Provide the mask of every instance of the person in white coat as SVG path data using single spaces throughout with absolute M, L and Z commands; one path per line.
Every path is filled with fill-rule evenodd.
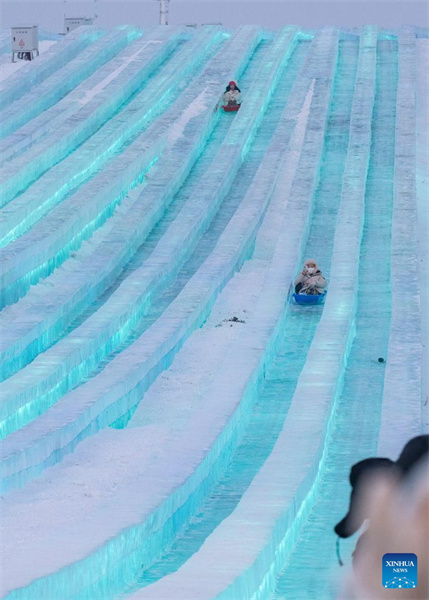
M 238 87 L 235 81 L 230 81 L 224 92 L 223 97 L 223 101 L 224 105 L 232 106 L 234 105 L 241 104 L 241 91 Z
M 298 276 L 295 281 L 295 293 L 314 295 L 321 294 L 327 285 L 327 282 L 319 268 L 316 261 L 312 259 L 307 259 L 304 264 L 303 270 Z

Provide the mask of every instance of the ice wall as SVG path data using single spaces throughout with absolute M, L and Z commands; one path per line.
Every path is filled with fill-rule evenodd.
M 392 320 L 383 398 L 382 419 L 378 449 L 381 456 L 398 457 L 405 443 L 411 438 L 422 433 L 422 341 L 420 295 L 420 286 L 425 284 L 419 277 L 416 188 L 415 180 L 416 174 L 416 41 L 414 29 L 403 29 L 399 38 L 399 80 L 397 101 L 394 190 L 394 207 L 391 250 L 392 288 Z
M 102 65 L 112 58 L 130 42 L 142 34 L 133 26 L 112 31 L 101 37 L 60 69 L 56 71 L 42 83 L 34 85 L 31 90 L 15 100 L 12 105 L 2 111 L 2 119 L 1 138 L 9 136 L 17 129 L 57 102 Z
M 106 426 L 119 417 L 135 404 L 144 389 L 140 386 L 148 386 L 155 376 L 152 371 L 158 363 L 157 369 L 161 369 L 163 361 L 170 352 L 174 355 L 175 347 L 180 347 L 183 336 L 189 334 L 189 327 L 194 327 L 201 319 L 201 313 L 207 309 L 198 302 L 194 314 L 189 315 L 189 301 L 194 302 L 193 294 L 189 293 L 188 299 L 181 303 L 180 309 L 175 319 L 158 322 L 154 328 L 125 354 L 116 358 L 127 366 L 125 372 L 123 368 L 118 368 L 116 364 L 110 367 L 111 374 L 115 381 L 109 393 L 105 395 L 105 374 L 87 383 L 92 387 L 96 385 L 101 393 L 99 408 L 103 413 L 103 420 L 99 421 L 99 425 Z M 63 436 L 63 447 L 71 449 L 68 444 L 78 442 L 80 433 L 86 436 L 89 431 L 84 423 L 88 418 L 92 420 L 95 416 L 92 409 L 88 411 L 87 403 L 91 398 L 95 400 L 94 391 L 89 390 L 87 395 L 77 390 L 70 393 L 69 404 L 76 416 L 70 421 L 70 414 L 68 408 L 63 412 L 64 403 L 52 409 L 55 413 L 59 410 L 63 413 L 65 419 L 64 425 L 68 433 Z M 165 247 L 158 250 L 158 257 L 154 257 L 145 277 L 136 278 L 140 286 L 144 285 L 152 280 L 152 285 L 156 284 L 158 279 L 162 277 L 163 273 L 156 268 L 161 257 L 166 269 L 170 267 L 171 256 L 177 251 L 177 242 L 185 250 L 183 240 L 168 236 L 165 240 Z M 38 423 L 33 432 L 39 440 L 39 448 L 51 455 L 51 460 L 57 461 L 58 449 L 52 454 L 57 443 L 53 440 L 58 436 L 52 430 L 50 434 L 52 414 L 46 414 L 46 432 L 51 439 L 46 446 L 47 439 L 44 434 L 40 437 L 41 430 Z M 157 194 L 161 193 L 170 195 L 174 184 L 174 180 L 167 181 L 167 176 L 164 171 L 161 175 L 164 186 L 158 179 L 149 191 Z M 240 68 L 241 61 L 246 61 L 253 48 L 254 31 L 250 27 L 242 33 L 240 43 L 245 35 L 249 41 L 246 47 L 247 53 L 239 54 L 237 67 Z M 6 451 L 4 456 L 9 455 L 9 459 L 5 463 L 15 462 L 17 458 L 16 450 L 23 445 L 16 437 L 15 442 L 10 438 L 5 444 L 11 444 L 10 451 L 3 447 Z M 248 139 L 247 135 L 236 144 L 225 158 L 229 160 L 235 154 L 237 162 Z M 26 477 L 31 474 L 30 464 L 43 466 L 34 453 L 35 462 L 27 457 L 20 451 L 21 457 L 24 461 L 22 465 L 27 473 Z M 183 149 L 177 141 L 178 151 L 170 156 L 171 160 L 177 164 L 178 158 L 183 166 Z M 219 192 L 217 188 L 207 188 L 208 200 L 213 200 Z M 18 438 L 24 435 L 28 440 L 33 434 L 29 431 L 21 430 L 15 433 Z M 284 37 L 283 43 L 291 43 L 291 33 L 287 32 Z M 264 84 L 261 80 L 256 87 L 255 94 L 260 95 L 260 91 Z M 112 402 L 121 401 L 113 411 L 107 408 Z M 249 120 L 254 122 L 259 112 L 255 113 L 254 109 L 250 114 Z M 233 57 L 236 52 L 236 47 L 233 43 L 229 50 Z M 101 335 L 105 335 L 107 330 L 101 326 L 97 329 Z M 111 317 L 108 306 L 105 313 L 110 323 Z M 76 404 L 74 400 L 76 396 L 80 398 L 81 408 Z M 226 67 L 230 73 L 231 65 L 231 58 Z M 212 112 L 208 111 L 207 116 L 211 119 Z M 234 175 L 226 171 L 227 178 Z M 216 105 L 218 101 L 218 88 L 216 94 Z M 237 169 L 237 164 L 232 163 L 233 168 Z M 206 300 L 212 301 L 210 294 Z M 31 441 L 30 446 L 36 449 Z M 119 307 L 124 303 L 120 300 Z M 274 66 L 273 73 L 278 68 Z M 226 59 L 222 56 L 222 63 Z M 194 129 L 190 126 L 190 133 Z M 266 94 L 270 91 L 268 87 Z M 156 347 L 160 348 L 155 352 Z
M 55 72 L 59 68 L 73 58 L 101 36 L 102 32 L 95 26 L 77 28 L 52 48 L 47 51 L 44 55 L 40 56 L 36 62 L 26 65 L 19 71 L 0 83 L 0 109 L 3 109 L 29 90 L 28 88 L 40 83 Z

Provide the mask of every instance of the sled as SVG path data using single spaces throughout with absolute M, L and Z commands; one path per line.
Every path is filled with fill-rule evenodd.
M 320 305 L 324 303 L 326 295 L 326 292 L 319 294 L 311 295 L 295 293 L 293 294 L 293 298 L 296 304 L 303 305 Z
M 223 108 L 225 112 L 234 112 L 238 111 L 241 105 L 239 104 L 235 104 L 237 105 L 223 105 L 222 108 Z

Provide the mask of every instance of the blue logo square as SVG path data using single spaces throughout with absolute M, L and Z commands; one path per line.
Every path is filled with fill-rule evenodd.
M 402 589 L 417 588 L 417 555 L 410 553 L 388 553 L 383 556 L 382 563 L 382 579 L 383 587 L 387 588 Z

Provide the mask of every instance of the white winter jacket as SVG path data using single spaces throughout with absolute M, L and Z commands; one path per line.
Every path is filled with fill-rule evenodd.
M 316 262 L 308 258 L 304 265 L 304 273 L 299 274 L 295 281 L 295 289 L 298 284 L 302 284 L 299 290 L 300 293 L 304 293 L 309 291 L 314 290 L 318 292 L 322 292 L 327 286 L 327 282 L 325 278 L 320 271 Z M 314 273 L 310 274 L 306 271 L 307 267 L 307 263 L 313 264 L 317 265 L 316 266 Z
M 236 104 L 240 104 L 241 102 L 241 93 L 236 89 L 232 90 L 230 90 L 224 93 L 223 96 L 223 101 L 224 105 L 228 105 L 229 103 Z

